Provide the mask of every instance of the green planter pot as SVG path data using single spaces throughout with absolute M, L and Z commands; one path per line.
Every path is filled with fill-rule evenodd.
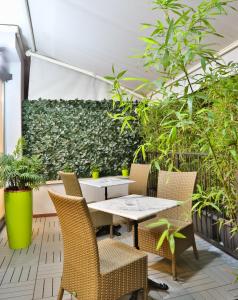
M 129 172 L 128 169 L 122 169 L 122 176 L 124 177 L 128 177 L 129 176 Z
M 8 239 L 9 247 L 12 249 L 18 249 L 27 248 L 31 244 L 32 230 L 32 191 L 31 190 L 27 191 L 5 191 L 4 197 L 5 199 L 5 218 L 6 222 Z
M 93 173 L 92 171 L 92 178 L 94 179 L 98 179 L 99 177 L 99 172 L 98 171 L 94 171 Z

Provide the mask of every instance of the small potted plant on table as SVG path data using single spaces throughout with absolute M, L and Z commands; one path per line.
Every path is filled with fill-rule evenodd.
M 129 170 L 127 164 L 123 164 L 121 169 L 122 171 L 122 176 L 124 177 L 128 177 L 129 175 Z
M 93 179 L 98 179 L 99 177 L 100 170 L 98 166 L 94 165 L 95 166 L 92 166 L 91 170 L 91 174 Z
M 24 144 L 25 144 L 23 139 L 19 139 L 16 148 L 12 154 L 0 154 L 0 187 L 4 187 L 5 212 L 5 216 L 9 247 L 12 249 L 20 249 L 28 247 L 31 243 L 32 229 L 32 189 L 39 187 L 40 184 L 44 182 L 43 178 L 40 174 L 42 166 L 41 162 L 37 156 L 28 157 L 22 155 Z

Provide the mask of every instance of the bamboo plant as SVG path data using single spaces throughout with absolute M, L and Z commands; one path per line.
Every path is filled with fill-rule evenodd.
M 237 96 L 238 86 L 233 77 L 237 72 L 237 64 L 232 62 L 226 63 L 207 41 L 212 38 L 223 38 L 213 26 L 213 20 L 228 14 L 230 10 L 236 10 L 233 6 L 234 0 L 203 0 L 196 6 L 187 4 L 178 0 L 153 0 L 153 9 L 163 12 L 164 16 L 158 18 L 154 24 L 142 24 L 143 28 L 150 30 L 150 34 L 140 38 L 145 44 L 144 53 L 135 56 L 143 61 L 144 67 L 147 71 L 155 71 L 157 75 L 153 81 L 146 78 L 126 77 L 126 71 L 117 72 L 112 67 L 112 75 L 106 77 L 113 81 L 112 96 L 115 105 L 123 109 L 121 113 L 112 116 L 122 121 L 122 130 L 127 127 L 133 128 L 133 122 L 138 121 L 141 126 L 142 136 L 144 140 L 135 153 L 135 159 L 141 153 L 145 159 L 147 151 L 155 151 L 159 153 L 155 164 L 159 170 L 162 163 L 170 170 L 176 169 L 174 162 L 174 153 L 193 152 L 205 152 L 207 156 L 204 163 L 217 178 L 219 185 L 208 191 L 202 189 L 200 200 L 196 205 L 196 209 L 210 206 L 219 211 L 224 211 L 224 218 L 220 220 L 225 223 L 225 219 L 232 223 L 233 233 L 238 232 L 237 217 L 238 206 L 236 198 L 237 192 L 235 188 L 235 172 L 238 168 L 238 127 Z M 133 104 L 137 99 L 120 87 L 128 81 L 139 82 L 134 91 L 140 92 L 144 97 L 138 101 L 136 108 Z M 200 62 L 200 70 L 193 73 L 189 72 L 190 67 Z

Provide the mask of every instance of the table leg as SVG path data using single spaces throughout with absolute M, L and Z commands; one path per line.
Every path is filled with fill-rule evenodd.
M 136 220 L 133 224 L 134 228 L 134 247 L 137 249 L 139 249 L 138 240 L 138 223 Z
M 98 232 L 97 236 L 102 236 L 100 235 L 108 234 L 110 231 L 110 225 L 105 225 L 101 227 Z M 119 231 L 119 230 L 121 226 L 113 226 L 113 234 L 117 236 L 119 236 L 122 234 Z M 108 187 L 105 187 L 105 200 L 108 200 Z
M 109 199 L 108 198 L 108 190 L 106 186 L 105 188 L 105 200 Z
M 167 284 L 163 283 L 158 283 L 148 278 L 148 285 L 149 287 L 163 290 L 168 290 L 168 288 L 169 288 Z M 138 222 L 136 221 L 133 222 L 134 228 L 134 247 L 137 249 L 139 249 L 138 236 Z

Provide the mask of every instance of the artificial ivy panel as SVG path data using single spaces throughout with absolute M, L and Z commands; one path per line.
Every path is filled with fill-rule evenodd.
M 140 139 L 138 126 L 133 126 L 133 131 L 126 129 L 122 134 L 120 121 L 110 118 L 108 113 L 116 113 L 121 110 L 118 108 L 113 108 L 113 104 L 111 100 L 96 101 L 88 100 L 44 100 L 41 99 L 32 101 L 26 100 L 23 103 L 23 135 L 26 141 L 25 155 L 39 155 L 42 159 L 44 166 L 44 172 L 47 180 L 52 180 L 57 178 L 57 172 L 60 170 L 75 170 L 80 177 L 88 177 L 92 166 L 97 166 L 101 169 L 100 175 L 115 175 L 119 174 L 123 163 L 131 164 L 134 152 L 140 143 Z

